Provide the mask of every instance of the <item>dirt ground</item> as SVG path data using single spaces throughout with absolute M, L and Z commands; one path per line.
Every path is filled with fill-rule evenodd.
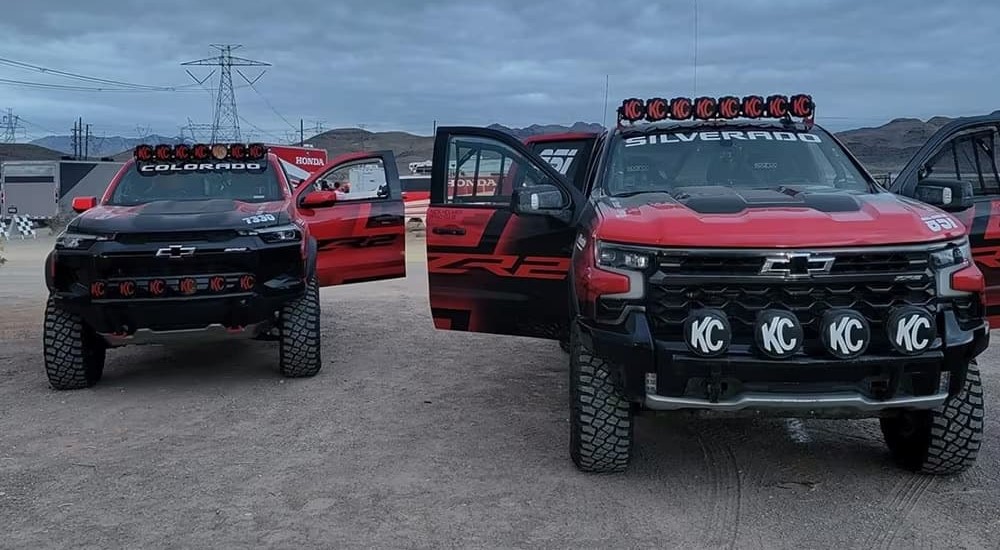
M 987 435 L 977 468 L 953 478 L 920 477 L 899 471 L 890 461 L 873 421 L 693 420 L 670 417 L 640 418 L 637 423 L 637 455 L 628 474 L 610 476 L 585 475 L 575 470 L 568 456 L 567 358 L 554 342 L 434 331 L 430 320 L 420 240 L 409 241 L 408 279 L 322 290 L 324 370 L 314 379 L 285 381 L 276 373 L 277 350 L 273 344 L 253 342 L 203 348 L 126 348 L 109 352 L 104 380 L 93 389 L 58 393 L 48 388 L 42 368 L 40 335 L 44 292 L 40 265 L 52 239 L 8 243 L 0 284 L 0 548 L 664 548 L 1000 548 L 1000 380 L 996 345 L 981 358 L 987 394 Z

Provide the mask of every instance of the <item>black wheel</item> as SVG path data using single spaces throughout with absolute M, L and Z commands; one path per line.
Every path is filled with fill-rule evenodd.
M 303 295 L 283 307 L 279 317 L 280 328 L 279 359 L 279 366 L 282 375 L 290 378 L 309 377 L 316 375 L 321 370 L 320 310 L 318 282 L 311 278 Z
M 905 412 L 901 416 L 881 419 L 881 426 L 886 443 L 895 460 L 906 469 L 920 473 L 946 475 L 961 473 L 974 464 L 981 446 L 984 421 L 984 401 L 980 374 L 977 363 L 973 360 L 969 365 L 966 379 L 962 391 L 937 408 L 926 411 Z
M 575 326 L 571 329 L 570 342 L 570 445 L 571 456 L 578 469 L 585 472 L 602 473 L 615 473 L 625 471 L 629 463 L 633 434 L 633 417 L 631 404 L 625 397 L 612 379 L 611 365 L 595 355 L 582 342 L 578 330 Z
M 94 331 L 84 324 L 79 316 L 68 313 L 58 306 L 50 297 L 46 306 L 43 332 L 44 362 L 47 376 L 51 387 L 56 390 L 70 390 L 91 387 L 99 381 L 103 373 L 106 353 L 106 345 Z

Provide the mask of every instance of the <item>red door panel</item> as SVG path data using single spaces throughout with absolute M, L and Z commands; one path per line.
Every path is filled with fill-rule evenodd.
M 427 215 L 427 254 L 430 301 L 435 327 L 439 329 L 515 335 L 555 339 L 565 337 L 569 316 L 569 268 L 576 228 L 573 223 L 545 215 L 514 213 L 511 207 L 512 189 L 545 182 L 562 187 L 571 198 L 567 207 L 571 210 L 582 206 L 582 195 L 546 161 L 531 152 L 529 148 L 508 135 L 479 128 L 440 128 L 436 137 L 432 177 L 431 203 Z
M 352 153 L 338 157 L 312 176 L 296 190 L 296 199 L 300 216 L 308 226 L 310 235 L 316 244 L 316 272 L 321 286 L 328 286 L 405 277 L 405 233 L 403 200 L 394 157 L 390 151 Z M 311 208 L 302 205 L 303 199 L 309 193 L 318 190 L 334 191 L 338 193 L 337 201 L 333 205 Z

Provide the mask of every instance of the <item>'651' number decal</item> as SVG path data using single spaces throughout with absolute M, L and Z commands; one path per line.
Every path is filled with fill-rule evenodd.
M 955 221 L 949 216 L 945 214 L 940 214 L 924 218 L 922 219 L 926 225 L 931 231 L 938 232 L 954 229 L 958 227 Z
M 271 222 L 275 222 L 276 220 L 275 216 L 271 214 L 262 214 L 243 218 L 243 220 L 246 224 L 251 225 L 259 223 Z

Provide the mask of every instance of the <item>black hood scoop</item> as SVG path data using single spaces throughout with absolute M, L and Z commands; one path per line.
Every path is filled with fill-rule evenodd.
M 675 189 L 671 195 L 674 200 L 690 209 L 702 214 L 733 214 L 742 212 L 748 209 L 791 207 L 808 208 L 827 213 L 846 212 L 855 212 L 861 209 L 861 202 L 848 191 L 815 191 L 807 188 L 781 187 L 770 189 L 742 189 L 719 186 L 689 186 Z

